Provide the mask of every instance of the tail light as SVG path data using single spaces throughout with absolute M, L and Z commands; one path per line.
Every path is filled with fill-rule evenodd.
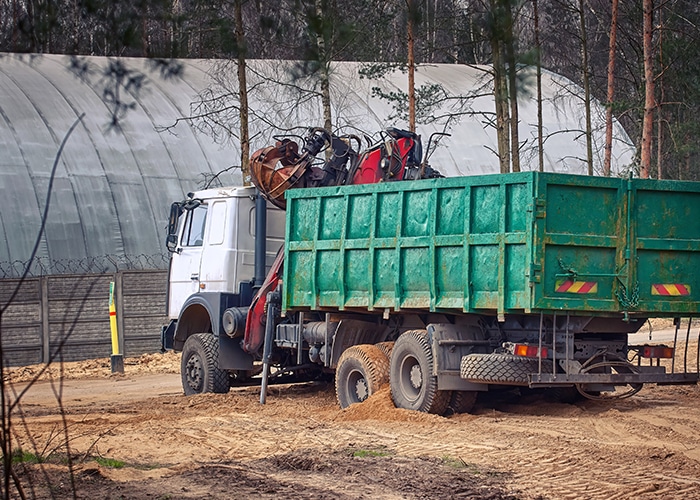
M 539 358 L 541 353 L 541 358 L 547 358 L 548 354 L 548 350 L 547 347 L 541 347 L 525 344 L 513 344 L 509 343 L 503 345 L 512 355 L 533 358 Z
M 654 346 L 644 345 L 640 351 L 641 356 L 645 358 L 657 359 L 660 358 L 674 358 L 674 348 L 665 346 L 664 345 Z

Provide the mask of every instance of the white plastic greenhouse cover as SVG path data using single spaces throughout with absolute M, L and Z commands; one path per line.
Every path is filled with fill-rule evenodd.
M 191 113 L 199 92 L 212 87 L 215 61 L 181 60 L 182 73 L 165 79 L 145 59 L 121 58 L 123 66 L 146 75 L 141 92 L 120 87 L 120 99 L 130 107 L 120 119 L 120 129 L 110 127 L 109 103 L 105 99 L 107 58 L 86 57 L 91 70 L 79 78 L 71 68 L 69 56 L 0 54 L 0 185 L 5 196 L 0 214 L 0 262 L 27 261 L 40 228 L 54 159 L 66 133 L 81 114 L 85 115 L 65 144 L 53 184 L 45 233 L 40 243 L 38 257 L 52 261 L 83 259 L 108 255 L 152 255 L 165 253 L 164 232 L 170 203 L 201 187 L 204 178 L 240 162 L 237 144 L 232 140 L 220 145 L 186 120 L 163 132 L 162 128 Z M 458 108 L 453 98 L 431 115 L 460 112 L 459 119 L 453 123 L 429 162 L 448 177 L 498 172 L 496 134 L 492 124 L 493 98 L 488 92 L 485 69 L 458 65 L 431 65 L 418 68 L 415 85 L 440 84 L 450 97 L 463 96 Z M 543 78 L 543 122 L 547 137 L 544 148 L 545 170 L 586 174 L 583 104 L 579 89 L 566 79 L 545 71 Z M 374 133 L 389 126 L 407 127 L 404 121 L 388 119 L 394 110 L 388 103 L 372 96 L 372 87 L 381 87 L 387 92 L 405 89 L 406 75 L 397 70 L 379 81 L 359 78 L 359 63 L 336 63 L 331 77 L 334 120 L 339 133 Z M 274 125 L 283 128 L 322 126 L 322 112 L 319 98 L 308 99 L 289 90 L 284 84 L 260 84 L 250 95 L 252 150 L 271 144 Z M 537 109 L 533 97 L 523 97 L 519 104 L 523 170 L 537 169 L 536 131 Z M 619 173 L 632 163 L 634 149 L 623 129 L 616 122 L 612 173 Z M 276 61 L 250 61 L 249 81 L 254 82 L 264 73 L 291 82 L 289 64 Z M 593 145 L 597 174 L 602 166 L 605 109 L 596 102 L 593 107 Z M 443 130 L 444 121 L 417 127 L 425 142 L 432 132 Z M 240 172 L 222 174 L 223 184 L 241 184 Z M 310 85 L 309 80 L 294 80 L 295 85 Z

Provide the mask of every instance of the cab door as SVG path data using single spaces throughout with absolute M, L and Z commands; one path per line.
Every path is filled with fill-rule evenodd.
M 186 210 L 178 232 L 178 242 L 170 261 L 168 308 L 168 314 L 170 318 L 177 318 L 184 303 L 187 298 L 200 290 L 200 272 L 208 208 L 207 204 L 203 203 L 190 210 Z

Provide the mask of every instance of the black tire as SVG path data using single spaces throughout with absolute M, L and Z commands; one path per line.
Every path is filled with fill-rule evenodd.
M 378 349 L 384 353 L 388 360 L 389 358 L 390 360 L 392 349 L 393 351 L 394 343 L 393 341 L 384 341 L 386 342 L 381 342 L 374 345 L 378 348 Z
M 438 391 L 437 377 L 433 376 L 434 360 L 426 330 L 409 330 L 401 335 L 395 343 L 391 354 L 390 373 L 390 382 L 392 398 L 396 407 L 442 415 L 447 408 L 451 395 L 451 391 Z
M 578 390 L 575 386 L 565 386 L 561 387 L 546 388 L 544 393 L 546 398 L 551 402 L 567 404 L 573 404 L 586 399 Z
M 186 395 L 190 395 L 206 393 L 227 393 L 229 389 L 229 375 L 227 371 L 218 368 L 218 361 L 219 347 L 218 340 L 212 333 L 198 333 L 190 336 L 186 341 L 183 348 L 181 362 L 181 376 L 183 389 Z
M 377 391 L 389 381 L 389 361 L 384 354 L 374 345 L 365 344 L 352 346 L 344 351 L 338 361 L 335 377 L 336 395 L 341 408 L 347 408 L 352 404 L 362 402 Z
M 490 354 L 470 354 L 462 357 L 460 368 L 460 376 L 464 379 L 475 382 L 483 383 L 525 386 L 529 385 L 529 375 L 539 371 L 539 359 L 502 354 L 492 353 Z M 542 373 L 552 373 L 552 362 L 548 360 L 542 360 Z
M 454 390 L 452 393 L 448 406 L 446 414 L 454 414 L 469 413 L 474 407 L 477 397 L 477 391 L 460 391 Z

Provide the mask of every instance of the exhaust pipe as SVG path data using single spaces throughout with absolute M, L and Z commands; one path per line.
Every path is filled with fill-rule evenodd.
M 267 203 L 259 190 L 256 190 L 255 217 L 255 228 L 256 234 L 255 241 L 254 288 L 257 289 L 261 287 L 265 279 L 266 273 L 266 233 L 267 219 L 266 215 Z

